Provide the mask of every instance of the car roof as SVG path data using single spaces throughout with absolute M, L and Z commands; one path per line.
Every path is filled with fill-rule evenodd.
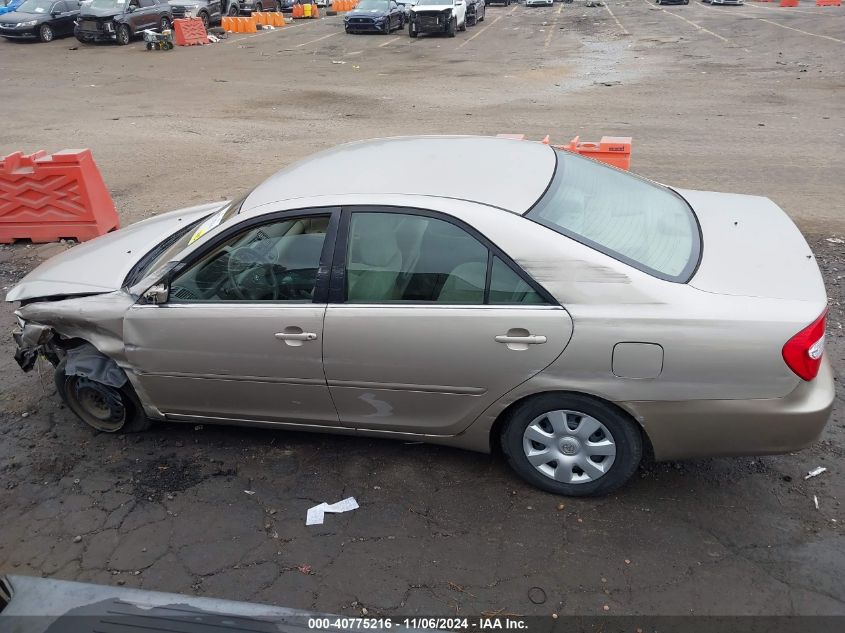
M 349 143 L 309 157 L 279 172 L 258 186 L 245 198 L 241 212 L 283 200 L 332 195 L 356 194 L 429 196 L 460 199 L 484 204 L 520 214 L 529 210 L 545 191 L 554 174 L 556 159 L 554 149 L 541 143 L 492 137 L 456 136 L 420 136 L 378 139 Z

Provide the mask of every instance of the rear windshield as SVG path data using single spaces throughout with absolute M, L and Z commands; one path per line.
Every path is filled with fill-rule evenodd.
M 697 266 L 700 252 L 700 233 L 696 219 L 688 204 L 675 192 L 628 173 L 565 151 L 557 151 L 557 168 L 549 189 L 525 216 L 535 221 L 640 270 L 662 279 L 679 282 L 687 282 Z

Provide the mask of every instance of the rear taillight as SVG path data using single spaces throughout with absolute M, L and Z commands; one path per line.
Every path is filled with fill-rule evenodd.
M 783 347 L 782 354 L 785 362 L 792 371 L 805 381 L 813 380 L 818 373 L 824 350 L 825 325 L 827 312 L 826 310 L 818 319 L 792 337 Z

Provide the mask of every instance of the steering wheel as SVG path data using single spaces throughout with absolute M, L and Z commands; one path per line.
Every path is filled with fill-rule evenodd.
M 272 300 L 279 300 L 279 286 L 274 268 L 275 264 L 257 250 L 248 246 L 234 249 L 229 255 L 227 266 L 228 277 L 233 290 L 240 300 L 257 300 L 266 299 L 269 293 Z

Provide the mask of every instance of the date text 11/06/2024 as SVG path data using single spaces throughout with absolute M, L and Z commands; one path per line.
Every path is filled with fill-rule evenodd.
M 345 630 L 371 630 L 400 628 L 413 629 L 468 630 L 490 631 L 495 630 L 519 630 L 528 629 L 527 624 L 524 620 L 517 618 L 495 617 L 463 618 L 436 617 L 388 618 L 360 618 L 338 617 L 324 617 L 320 618 L 308 618 L 308 629 L 328 630 L 332 629 Z

